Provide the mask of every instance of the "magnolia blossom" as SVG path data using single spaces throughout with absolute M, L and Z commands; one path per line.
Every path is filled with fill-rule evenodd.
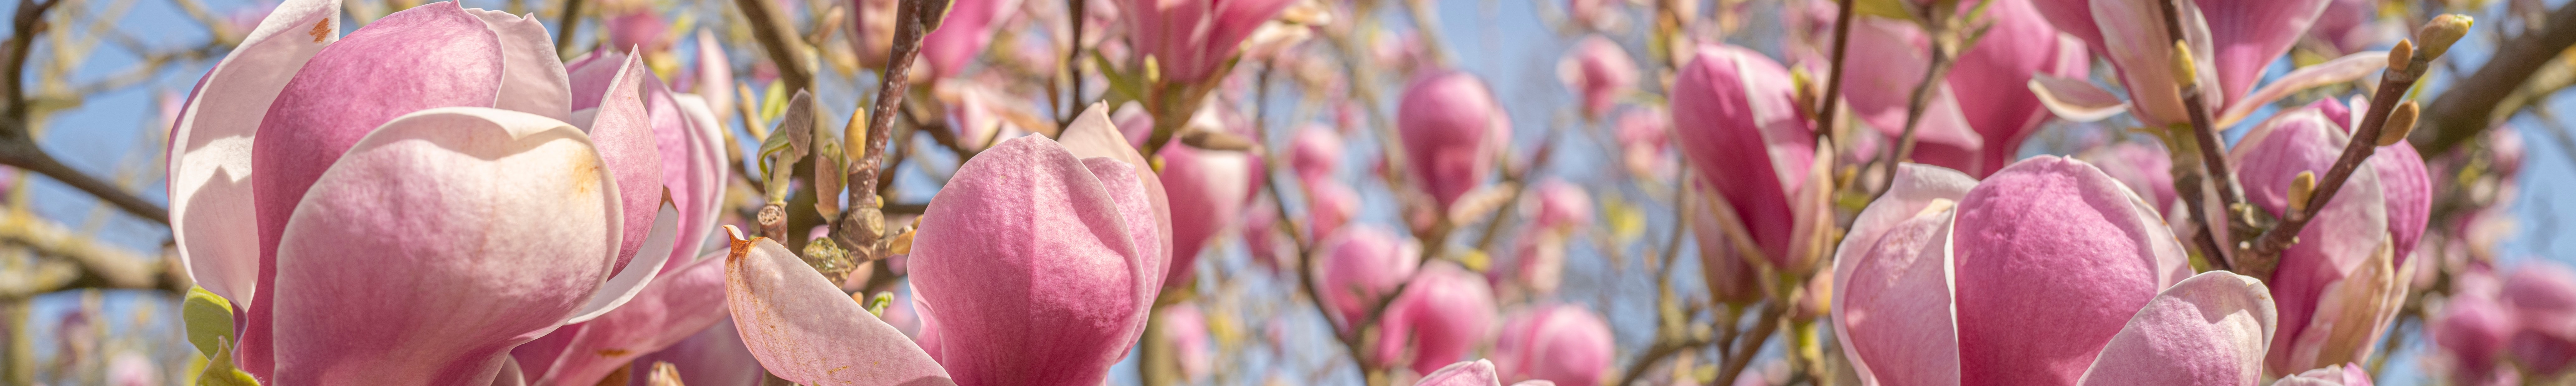
M 1160 197 L 1149 190 L 1150 174 L 1095 104 L 1058 141 L 1030 135 L 1002 142 L 966 163 L 930 203 L 917 232 L 909 270 L 924 331 L 919 345 L 862 308 L 785 248 L 768 239 L 744 240 L 737 232 L 728 265 L 728 302 L 736 321 L 742 322 L 746 346 L 774 376 L 804 384 L 906 385 L 910 384 L 1009 385 L 1097 385 L 1141 335 L 1168 261 Z
M 2273 383 L 2272 386 L 2369 386 L 2373 384 L 2368 372 L 2356 364 L 2347 363 L 2314 369 L 2283 377 Z
M 1703 46 L 1680 72 L 1672 90 L 1672 122 L 1681 150 L 1713 194 L 1712 205 L 1693 205 L 1694 211 L 1710 211 L 1719 243 L 1701 243 L 1702 256 L 1738 259 L 1761 258 L 1790 273 L 1809 273 L 1826 248 L 1824 238 L 1833 221 L 1827 197 L 1832 189 L 1824 175 L 1830 168 L 1831 156 L 1817 157 L 1818 144 L 1811 121 L 1804 117 L 1791 92 L 1787 70 L 1761 54 L 1737 46 Z M 1706 268 L 1733 264 L 1702 262 Z
M 2568 372 L 2571 364 L 2576 364 L 2576 272 L 2556 263 L 2527 263 L 2507 274 L 2499 299 L 2510 313 L 2516 328 L 2506 342 L 2507 352 L 2534 372 L 2535 379 L 2549 379 Z
M 1584 116 L 1597 119 L 1607 113 L 1620 96 L 1633 88 L 1638 79 L 1636 64 L 1617 43 L 1600 36 L 1592 36 L 1579 41 L 1558 65 L 1559 77 L 1581 96 Z
M 2082 42 L 2065 38 L 2033 9 L 2032 0 L 1999 0 L 1989 3 L 1961 2 L 1959 8 L 1984 7 L 1981 39 L 1958 53 L 1953 65 L 1936 84 L 1915 128 L 1917 144 L 1913 161 L 1951 168 L 1981 177 L 2005 166 L 2019 153 L 2021 144 L 2050 117 L 2040 98 L 2027 85 L 2035 75 L 2080 79 L 2088 76 L 2090 64 Z M 1903 135 L 1913 93 L 1929 67 L 1928 47 L 1933 38 L 1912 22 L 1866 16 L 1857 17 L 1851 31 L 1848 66 L 1845 99 L 1850 102 L 1854 115 L 1891 139 Z
M 2293 70 L 2257 88 L 2254 83 L 2263 77 L 2263 69 L 2285 53 L 2314 25 L 2330 0 L 2241 1 L 2237 0 L 2199 0 L 2175 3 L 2183 36 L 2169 36 L 2162 18 L 2163 0 L 2032 0 L 2036 10 L 2060 30 L 2083 39 L 2119 71 L 2117 78 L 2129 95 L 2127 103 L 2078 77 L 2035 76 L 2029 84 L 2057 114 L 2080 120 L 2096 119 L 2126 110 L 2151 127 L 2190 122 L 2177 86 L 2187 84 L 2197 87 L 2216 127 L 2229 127 L 2275 100 L 2312 87 L 2348 82 L 2376 73 L 2387 65 L 2386 52 L 2363 52 Z M 2175 59 L 2178 39 L 2192 60 L 2191 80 L 2176 80 Z
M 1445 71 L 1419 77 L 1406 87 L 1396 119 L 1407 170 L 1436 203 L 1439 210 L 1446 211 L 1463 196 L 1482 186 L 1508 142 L 1511 131 L 1510 120 L 1479 77 L 1462 71 Z
M 710 121 L 642 82 L 652 77 L 631 57 L 586 78 L 566 73 L 541 23 L 533 19 L 437 2 L 388 15 L 344 37 L 337 36 L 339 2 L 304 0 L 284 2 L 200 82 L 171 130 L 170 167 L 175 239 L 193 280 L 234 302 L 241 321 L 235 361 L 242 369 L 270 383 L 324 384 L 393 379 L 435 384 L 486 383 L 505 368 L 510 349 L 566 324 L 591 320 L 635 297 L 670 260 L 695 255 L 679 229 L 705 229 L 715 214 L 707 193 L 721 187 L 719 132 L 699 124 Z
M 1171 236 L 1173 260 L 1164 282 L 1173 286 L 1188 286 L 1195 271 L 1197 258 L 1214 243 L 1216 237 L 1236 222 L 1252 189 L 1253 157 L 1245 152 L 1201 149 L 1175 141 L 1159 151 L 1164 166 L 1158 176 L 1167 190 L 1174 226 Z
M 1577 229 L 1591 221 L 1593 203 L 1589 194 L 1579 186 L 1556 179 L 1546 179 L 1531 188 L 1533 193 L 1522 205 L 1522 217 L 1529 219 L 1514 239 L 1513 257 L 1509 265 L 1487 272 L 1489 280 L 1501 281 L 1508 280 L 1516 282 L 1534 292 L 1542 294 L 1554 292 L 1560 283 L 1566 256 L 1566 247 L 1572 240 Z
M 1297 130 L 1292 140 L 1290 165 L 1300 183 L 1313 184 L 1321 181 L 1330 182 L 1343 156 L 1343 146 L 1341 137 L 1330 128 L 1317 125 L 1309 125 Z
M 1659 108 L 1644 108 L 1624 111 L 1613 125 L 1622 160 L 1630 174 L 1657 179 L 1666 178 L 1674 172 L 1676 164 L 1669 155 L 1670 115 Z
M 1517 380 L 1541 380 L 1567 386 L 1592 386 L 1609 376 L 1615 351 L 1612 331 L 1603 319 L 1589 310 L 1573 305 L 1544 305 L 1514 315 L 1506 321 L 1494 349 L 1495 364 L 1503 378 Z
M 1953 170 L 1915 164 L 1902 165 L 1889 192 L 1863 210 L 1837 253 L 1833 310 L 1838 339 L 1865 383 L 1885 385 L 2094 385 L 2101 384 L 2250 385 L 2262 375 L 2263 353 L 2276 324 L 2274 304 L 2260 281 L 2218 270 L 2193 276 L 2182 247 L 2141 198 L 2089 164 L 2052 155 L 2020 160 L 1979 182 Z
M 1323 249 L 1313 273 L 1322 302 L 1333 311 L 1339 326 L 1350 326 L 1370 318 L 1370 308 L 1377 304 L 1414 274 L 1420 263 L 1418 258 L 1420 246 L 1409 239 L 1404 239 L 1383 228 L 1371 225 L 1359 225 L 1343 228 L 1318 245 Z
M 2295 199 L 2325 205 L 2311 224 L 2301 230 L 2298 242 L 2282 252 L 2275 274 L 2267 283 L 2278 302 L 2281 322 L 2266 363 L 2274 374 L 2283 374 L 2335 364 L 2366 360 L 2404 301 L 2406 285 L 2401 251 L 2412 251 L 2411 240 L 2422 233 L 2423 216 L 2429 209 L 2430 192 L 2420 161 L 2406 144 L 2394 145 L 2366 161 L 2371 167 L 2357 170 L 2331 200 L 2291 197 L 2293 180 L 2303 172 L 2322 178 L 2350 139 L 2342 128 L 2354 124 L 2340 110 L 2305 107 L 2283 111 L 2250 131 L 2229 154 L 2248 203 L 2280 217 Z M 2411 225 L 2399 220 L 2411 213 Z
M 1488 344 L 1494 334 L 1491 328 L 1497 310 L 1490 285 L 1484 278 L 1450 262 L 1438 261 L 1429 264 L 1412 276 L 1402 293 L 1388 305 L 1382 319 L 1377 357 L 1407 363 L 1417 372 L 1427 373 L 1446 363 L 1462 359 L 1470 349 Z
M 1127 26 L 1130 43 L 1137 51 L 1139 61 L 1150 59 L 1155 61 L 1162 80 L 1175 83 L 1197 83 L 1217 77 L 1219 71 L 1240 49 L 1240 44 L 1258 28 L 1292 4 L 1290 0 L 1193 0 L 1159 1 L 1121 0 L 1116 5 L 1124 14 L 1122 20 Z
M 2482 270 L 2469 270 L 2455 275 L 2452 293 L 2425 328 L 2433 342 L 2451 361 L 2453 380 L 2463 385 L 2498 385 L 2514 383 L 2502 363 L 2507 340 L 2515 334 L 2516 322 L 2509 310 L 2498 299 L 2501 289 L 2499 280 L 2490 272 Z
M 920 41 L 920 55 L 930 66 L 931 73 L 938 77 L 954 77 L 962 73 L 967 63 L 986 48 L 992 40 L 992 25 L 1001 21 L 1004 11 L 1018 9 L 1019 0 L 951 0 L 950 7 L 941 22 Z M 868 0 L 854 0 L 854 2 L 865 2 Z

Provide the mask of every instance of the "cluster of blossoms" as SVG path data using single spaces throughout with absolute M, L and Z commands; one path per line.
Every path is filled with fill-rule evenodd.
M 1333 6 L 1285 0 L 1116 1 L 1046 17 L 1014 16 L 1040 2 L 895 0 L 849 1 L 848 46 L 808 60 L 897 73 L 918 53 L 921 71 L 891 79 L 883 98 L 903 98 L 902 82 L 926 83 L 902 113 L 856 112 L 845 144 L 818 128 L 810 99 L 754 103 L 712 33 L 697 33 L 694 71 L 668 75 L 678 36 L 645 4 L 610 4 L 604 48 L 568 61 L 535 18 L 438 2 L 388 14 L 342 37 L 342 1 L 286 0 L 257 23 L 179 106 L 168 147 L 173 238 L 193 280 L 189 330 L 215 384 L 756 384 L 767 377 L 808 385 L 1101 385 L 1132 354 L 1155 386 L 1162 360 L 1184 379 L 1208 376 L 1227 309 L 1192 300 L 1219 278 L 1200 277 L 1232 236 L 1270 273 L 1291 280 L 1372 384 L 1590 386 L 1631 380 L 1769 382 L 1778 377 L 1743 372 L 1781 323 L 1807 380 L 1824 374 L 1822 330 L 1860 383 L 1871 385 L 2370 385 L 2367 365 L 2434 276 L 2448 295 L 2425 327 L 2461 384 L 2506 384 L 2576 372 L 2576 272 L 2547 264 L 2507 272 L 2461 243 L 2484 232 L 2435 219 L 2449 171 L 2511 159 L 2500 183 L 2508 189 L 2520 148 L 2429 161 L 2384 124 L 2393 93 L 2340 97 L 2337 90 L 2381 71 L 2410 80 L 2469 26 L 2447 15 L 2392 51 L 2361 51 L 2381 40 L 2355 5 L 2326 0 L 2017 0 L 1904 2 L 1864 11 L 1817 0 L 1788 0 L 1792 64 L 1716 38 L 1727 23 L 1658 26 L 1654 76 L 1605 32 L 1624 24 L 1611 3 L 1575 0 L 1566 6 L 1581 38 L 1558 67 L 1584 121 L 1608 131 L 1622 177 L 1668 185 L 1673 230 L 1656 266 L 1669 269 L 1689 231 L 1705 294 L 1657 297 L 1657 356 L 1711 345 L 1722 358 L 1714 377 L 1646 355 L 1622 374 L 1612 323 L 1584 303 L 1560 300 L 1571 245 L 1587 242 L 1594 220 L 1636 215 L 1566 178 L 1533 178 L 1554 147 L 1516 152 L 1513 119 L 1484 77 L 1442 65 L 1436 41 L 1389 39 L 1344 51 L 1377 54 L 1403 82 L 1368 182 L 1347 173 L 1356 118 L 1290 128 L 1286 153 L 1270 155 L 1260 115 L 1240 112 L 1239 62 L 1298 74 L 1318 65 L 1292 48 L 1330 28 Z M 878 167 L 885 119 L 905 119 L 959 156 L 928 202 L 888 233 L 873 192 L 843 186 L 841 168 Z M 1037 118 L 1003 73 L 1088 68 L 1117 96 Z M 2162 142 L 2100 143 L 2075 156 L 2025 155 L 2024 145 L 2051 122 L 2102 122 L 2124 113 Z M 2319 39 L 2339 56 L 2259 81 L 2300 39 Z M 1363 188 L 1383 185 L 1403 209 L 1392 225 L 1363 221 Z M 2230 228 L 2255 217 L 2291 224 L 2292 245 L 2253 257 L 2265 233 Z M 2187 142 L 2269 108 L 2233 145 L 2203 149 Z M 758 186 L 770 201 L 753 213 L 728 196 L 739 182 Z M 1345 91 L 1370 81 L 1290 74 L 1311 89 Z M 1012 26 L 1045 25 L 1071 37 L 1020 44 Z M 738 115 L 760 150 L 746 158 L 726 122 Z M 789 84 L 766 62 L 753 75 L 781 100 Z M 771 216 L 799 193 L 819 213 Z M 1332 100 L 1334 108 L 1372 109 L 1371 100 Z M 1762 326 L 1735 337 L 1744 316 Z M 2115 72 L 2093 74 L 2096 54 Z

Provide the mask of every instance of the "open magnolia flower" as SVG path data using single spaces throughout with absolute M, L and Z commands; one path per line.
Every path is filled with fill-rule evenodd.
M 2358 124 L 2337 100 L 2327 99 L 2310 106 L 2284 110 L 2249 131 L 2229 154 L 2249 203 L 2275 216 L 2324 200 L 2314 222 L 2300 231 L 2298 242 L 2282 252 L 2274 276 L 2266 283 L 2278 300 L 2280 322 L 2267 362 L 2272 374 L 2284 374 L 2342 363 L 2366 361 L 2404 301 L 2411 276 L 2403 258 L 2423 229 L 2432 198 L 2424 167 L 2409 144 L 2385 146 L 2357 169 L 2330 201 L 2294 186 L 2301 175 L 2322 176 L 2339 158 L 2349 139 L 2346 128 Z
M 2151 127 L 2190 123 L 2178 85 L 2197 86 L 2217 128 L 2229 127 L 2273 101 L 2305 89 L 2351 81 L 2373 74 L 2388 65 L 2386 51 L 2361 52 L 2293 70 L 2256 89 L 2263 69 L 2289 50 L 2318 18 L 2329 0 L 2198 0 L 2175 3 L 2184 37 L 2169 36 L 2164 26 L 2162 0 L 2032 0 L 2038 11 L 2062 31 L 2082 38 L 2113 65 L 2130 99 L 2126 101 L 2078 76 L 2034 76 L 2028 86 L 2059 116 L 2078 121 L 2096 120 L 2125 111 Z M 2192 59 L 2191 71 L 2176 71 L 2176 54 Z M 2176 53 L 2178 39 L 2190 52 Z M 2179 74 L 2197 79 L 2176 79 Z
M 708 229 L 724 174 L 712 115 L 642 81 L 651 77 L 637 60 L 620 58 L 589 78 L 568 75 L 538 20 L 440 2 L 396 12 L 341 38 L 337 1 L 287 1 L 202 79 L 172 128 L 169 153 L 174 236 L 193 280 L 231 300 L 241 316 L 234 360 L 243 371 L 272 384 L 334 384 L 395 379 L 432 384 L 486 383 L 505 368 L 510 349 L 566 324 L 592 320 L 637 296 L 671 259 L 694 256 L 695 243 L 681 243 L 683 229 Z
M 1064 133 L 1064 143 L 1030 135 L 1002 142 L 966 163 L 930 203 L 918 229 L 908 267 L 925 336 L 920 345 L 867 311 L 777 242 L 734 235 L 733 252 L 727 259 L 728 304 L 750 350 L 771 373 L 783 379 L 809 385 L 1098 385 L 1143 333 L 1149 310 L 1158 293 L 1168 257 L 1156 200 L 1144 182 L 1152 176 L 1095 105 Z
M 2090 64 L 2082 41 L 2064 37 L 2033 8 L 2030 0 L 1999 0 L 1991 2 L 1958 2 L 1958 10 L 1964 14 L 1970 8 L 1985 7 L 1979 23 L 1959 28 L 1984 29 L 1975 44 L 1958 52 L 1950 70 L 1935 80 L 1916 127 L 1917 146 L 1912 160 L 1955 169 L 1981 177 L 2003 167 L 2019 154 L 2021 144 L 2047 121 L 2049 113 L 2026 84 L 2035 76 L 2081 79 L 2089 75 Z M 1849 53 L 1858 55 L 1845 62 L 1849 79 L 1844 99 L 1850 102 L 1854 115 L 1890 139 L 1903 135 L 1912 96 L 1929 67 L 1928 46 L 1938 37 L 1929 35 L 1915 22 L 1857 15 L 1851 30 Z
M 2245 385 L 2258 381 L 2266 343 L 2274 336 L 2275 312 L 2271 297 L 2259 281 L 2219 270 L 2193 276 L 2182 248 L 2142 199 L 2088 163 L 2042 155 L 2009 165 L 1981 182 L 1951 170 L 1916 164 L 1903 164 L 1889 193 L 1863 209 L 1837 255 L 1833 311 L 1836 334 L 1864 383 L 1879 385 L 2100 385 L 2104 384 Z

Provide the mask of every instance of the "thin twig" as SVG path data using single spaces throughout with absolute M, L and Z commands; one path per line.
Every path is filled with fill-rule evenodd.
M 2404 69 L 2392 68 L 2383 71 L 2382 78 L 2359 127 L 2355 127 L 2349 141 L 2335 162 L 2320 180 L 2306 206 L 2301 210 L 2288 212 L 2277 225 L 2261 234 L 2250 246 L 2250 253 L 2257 257 L 2274 256 L 2295 243 L 2297 234 L 2320 212 L 2364 162 L 2375 153 L 2383 128 L 2389 124 L 2390 114 L 2397 107 L 2407 91 L 2413 87 L 2427 65 L 2421 65 L 2422 59 L 2416 59 L 2417 65 L 2411 65 Z
M 558 21 L 558 31 L 556 35 L 554 44 L 559 56 L 568 57 L 574 52 L 571 43 L 572 39 L 577 33 L 580 20 L 580 16 L 583 12 L 584 0 L 564 0 L 564 5 Z
M 2445 153 L 2492 127 L 2501 102 L 2550 62 L 2571 46 L 2576 46 L 2576 3 L 2549 12 L 2547 24 L 2499 43 L 2492 56 L 2479 68 L 2464 78 L 2459 78 L 2426 108 L 2422 124 L 2429 126 L 2415 131 L 2409 139 L 2427 156 Z
M 1739 377 L 1755 356 L 1777 329 L 1788 308 L 1778 303 L 1765 303 L 1754 328 L 1742 336 L 1751 338 L 1734 347 L 1724 349 L 1725 360 L 1718 374 L 1720 382 L 1730 382 Z
M 1849 33 L 1853 19 L 1854 0 L 1839 0 L 1834 35 L 1829 72 L 1826 89 L 1819 97 L 1819 105 L 1814 113 L 1818 123 L 1816 127 L 1818 132 L 1828 140 L 1832 140 L 1837 106 L 1839 95 L 1844 79 Z
M 2239 188 L 2223 155 L 2224 147 L 2218 138 L 2217 129 L 2211 123 L 2205 97 L 2195 79 L 2178 79 L 2177 92 L 2181 95 L 2204 173 L 2208 178 L 2202 181 L 2203 190 L 2214 190 L 2220 200 L 2219 210 L 2230 215 L 2225 219 L 2210 219 L 2204 203 L 2194 203 L 2192 217 L 2201 223 L 2202 231 L 2214 240 L 2215 232 L 2232 232 L 2238 224 L 2235 219 L 2244 218 L 2239 213 L 2243 207 Z M 2179 10 L 2172 0 L 2158 1 L 2162 12 L 2161 20 L 2167 36 L 2178 42 L 2185 36 L 2182 31 Z M 2212 261 L 2226 262 L 2226 266 L 2239 266 L 2227 249 L 2223 247 L 2206 252 Z M 2185 46 L 2177 44 L 2172 55 L 2189 55 Z M 2189 193 L 2195 196 L 2201 194 L 2200 189 Z
M 755 40 L 763 46 L 773 64 L 777 67 L 782 85 L 793 90 L 811 90 L 813 85 L 813 73 L 804 59 L 804 47 L 796 39 L 798 35 L 792 30 L 793 26 L 770 0 L 736 0 L 737 6 L 750 23 Z

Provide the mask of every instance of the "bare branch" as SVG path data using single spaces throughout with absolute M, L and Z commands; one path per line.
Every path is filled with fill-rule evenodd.
M 2530 30 L 2500 43 L 2492 56 L 2476 71 L 2460 79 L 2427 107 L 2422 124 L 2429 126 L 2415 132 L 2409 139 L 2423 154 L 2432 155 L 2444 153 L 2492 127 L 2498 108 L 2513 108 L 2520 107 L 2500 103 L 2542 68 L 2548 62 L 2576 43 L 2576 6 L 2562 6 L 2549 13 L 2547 22 L 2542 28 Z

